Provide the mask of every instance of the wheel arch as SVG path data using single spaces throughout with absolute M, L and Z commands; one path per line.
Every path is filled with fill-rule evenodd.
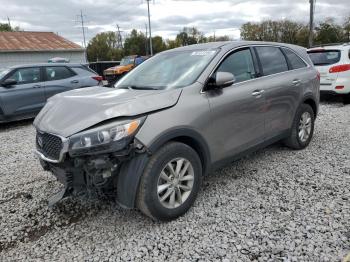
M 179 128 L 181 129 L 176 129 L 168 131 L 160 136 L 153 142 L 149 148 L 151 154 L 157 151 L 160 147 L 169 142 L 174 141 L 183 143 L 189 146 L 194 149 L 200 158 L 202 165 L 203 175 L 206 175 L 210 169 L 211 162 L 211 158 L 209 148 L 205 140 L 200 133 L 192 129 L 188 128 Z
M 318 112 L 318 108 L 317 104 L 315 100 L 312 96 L 308 96 L 304 97 L 304 98 L 302 102 L 304 104 L 308 104 L 312 109 L 314 113 L 315 119 L 317 116 Z
M 187 128 L 181 128 L 177 129 L 171 130 L 165 132 L 156 138 L 147 149 L 148 153 L 138 154 L 130 160 L 121 165 L 121 168 L 117 180 L 117 201 L 123 208 L 135 208 L 136 200 L 140 181 L 151 155 L 155 153 L 158 149 L 167 143 L 173 141 L 181 142 L 189 146 L 195 150 L 200 158 L 202 165 L 203 175 L 207 174 L 211 165 L 211 159 L 208 146 L 203 137 L 195 130 Z

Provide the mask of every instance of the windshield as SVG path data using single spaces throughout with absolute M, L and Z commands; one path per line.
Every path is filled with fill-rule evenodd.
M 134 63 L 134 59 L 129 57 L 125 57 L 127 58 L 123 58 L 120 63 L 120 65 L 124 66 L 125 65 L 133 64 Z
M 204 69 L 215 55 L 217 50 L 200 50 L 198 51 L 179 51 L 162 53 L 146 61 L 132 71 L 118 82 L 115 86 L 117 88 L 151 89 L 157 89 L 157 90 L 183 87 L 194 83 Z
M 324 66 L 334 64 L 339 62 L 340 60 L 341 54 L 340 50 L 316 50 L 314 51 L 309 51 L 308 53 L 312 61 L 315 66 Z
M 10 70 L 5 68 L 0 68 L 0 79 L 4 77 L 7 73 L 9 73 Z

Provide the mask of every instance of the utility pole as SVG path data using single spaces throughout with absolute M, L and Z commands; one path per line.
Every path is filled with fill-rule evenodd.
M 145 37 L 146 35 L 145 47 L 146 57 L 148 54 L 148 43 L 147 45 L 148 39 L 148 31 L 147 22 L 145 25 Z
M 117 48 L 123 48 L 123 45 L 121 33 L 119 25 L 117 23 L 116 27 L 117 25 Z
M 309 34 L 309 47 L 312 47 L 313 45 L 313 39 L 314 23 L 314 17 L 315 5 L 315 1 L 317 0 L 309 0 L 310 4 L 310 17 Z
M 150 48 L 150 53 L 152 57 L 153 55 L 153 50 L 152 41 L 151 26 L 150 13 L 149 2 L 152 0 L 146 0 L 147 2 L 148 14 L 149 34 L 150 40 L 149 38 Z
M 7 18 L 9 27 L 11 28 L 10 18 L 8 16 Z
M 80 10 L 80 15 L 77 15 L 77 20 L 76 22 L 81 24 L 82 31 L 83 37 L 83 43 L 85 51 L 85 58 L 86 62 L 88 61 L 87 57 L 86 46 L 86 40 L 85 29 L 84 16 L 82 10 Z

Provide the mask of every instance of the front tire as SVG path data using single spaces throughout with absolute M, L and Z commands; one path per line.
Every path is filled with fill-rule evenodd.
M 192 148 L 185 144 L 177 142 L 171 142 L 160 148 L 151 158 L 142 176 L 139 187 L 137 203 L 137 207 L 145 214 L 155 220 L 169 221 L 178 217 L 187 212 L 194 202 L 200 188 L 202 177 L 202 167 L 200 159 L 198 155 Z
M 313 136 L 315 118 L 315 114 L 311 106 L 307 104 L 302 104 L 298 109 L 293 122 L 292 128 L 290 134 L 288 138 L 284 140 L 284 144 L 289 147 L 293 149 L 300 150 L 306 148 L 309 144 Z

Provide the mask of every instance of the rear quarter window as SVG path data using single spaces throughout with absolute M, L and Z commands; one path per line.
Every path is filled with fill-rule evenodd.
M 325 66 L 334 64 L 339 62 L 341 57 L 341 51 L 339 50 L 316 50 L 312 51 L 308 51 L 309 56 L 315 66 Z
M 307 65 L 297 54 L 290 50 L 286 48 L 284 48 L 282 49 L 286 56 L 289 61 L 290 65 L 292 70 L 307 67 Z

